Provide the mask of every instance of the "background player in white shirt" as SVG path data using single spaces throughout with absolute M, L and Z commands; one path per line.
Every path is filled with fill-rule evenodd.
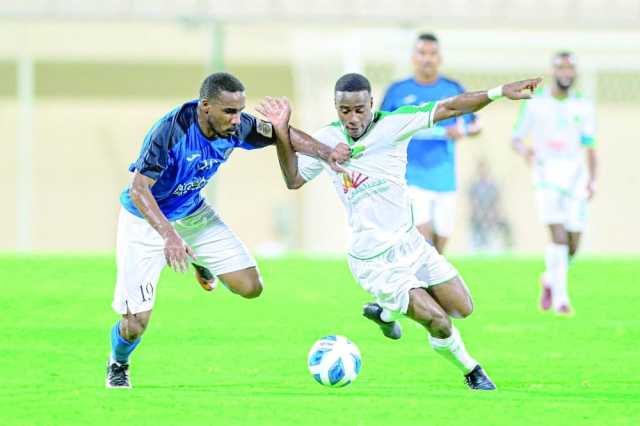
M 306 156 L 296 156 L 289 140 L 301 137 L 300 133 L 288 135 L 290 108 L 286 100 L 268 98 L 256 109 L 270 120 L 278 137 L 277 149 L 283 174 L 290 190 L 299 188 L 325 170 L 332 177 L 336 191 L 347 211 L 351 237 L 349 253 L 349 265 L 354 277 L 363 288 L 375 297 L 376 302 L 365 305 L 363 315 L 378 324 L 387 337 L 397 339 L 402 335 L 399 323 L 393 320 L 394 314 L 403 314 L 415 320 L 427 329 L 432 347 L 462 370 L 467 384 L 471 389 L 494 390 L 495 386 L 479 365 L 467 352 L 460 336 L 449 316 L 461 318 L 469 315 L 473 309 L 471 295 L 455 268 L 430 245 L 426 242 L 414 225 L 410 197 L 405 178 L 408 143 L 414 133 L 438 121 L 476 111 L 503 95 L 512 99 L 524 99 L 530 96 L 526 91 L 533 90 L 540 80 L 530 80 L 504 85 L 490 91 L 473 92 L 419 106 L 405 106 L 392 112 L 372 112 L 373 102 L 369 80 L 358 74 L 347 74 L 338 80 L 335 87 L 335 106 L 340 120 L 315 132 L 314 138 L 331 148 L 351 150 L 351 160 L 342 164 L 343 170 L 337 173 L 325 163 Z
M 537 91 L 532 99 L 523 104 L 513 133 L 512 144 L 516 152 L 523 156 L 533 168 L 533 173 L 538 211 L 541 221 L 549 227 L 551 240 L 546 249 L 545 258 L 546 270 L 541 277 L 542 289 L 540 305 L 544 311 L 552 307 L 556 313 L 563 315 L 573 314 L 567 290 L 567 275 L 569 260 L 576 253 L 581 235 L 586 225 L 587 201 L 593 197 L 595 190 L 596 169 L 595 134 L 595 114 L 593 104 L 572 89 L 577 76 L 574 55 L 568 52 L 561 52 L 553 56 L 553 82 L 550 88 Z M 533 146 L 529 147 L 522 141 L 530 134 L 533 140 Z

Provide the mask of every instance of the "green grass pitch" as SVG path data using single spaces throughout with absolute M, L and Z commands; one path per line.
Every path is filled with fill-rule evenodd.
M 113 257 L 18 257 L 0 256 L 0 424 L 5 425 L 197 425 L 539 425 L 640 425 L 640 262 L 636 260 L 578 260 L 570 270 L 571 292 L 577 313 L 573 318 L 558 318 L 537 309 L 539 260 L 497 259 L 460 259 L 454 262 L 472 289 L 476 308 L 471 318 L 456 322 L 469 350 L 483 365 L 500 388 L 496 393 L 473 393 L 464 387 L 461 374 L 429 348 L 423 329 L 404 319 L 404 337 L 399 341 L 385 340 L 375 326 L 360 316 L 361 305 L 369 299 L 352 279 L 345 261 L 314 261 L 297 258 L 259 262 L 267 287 L 259 300 L 244 300 L 220 288 L 210 294 L 201 290 L 190 274 L 182 276 L 166 270 L 161 279 L 156 307 L 147 333 L 132 358 L 133 391 L 104 389 L 104 369 L 109 347 L 109 331 L 117 316 L 110 309 L 115 271 Z M 317 384 L 306 371 L 306 355 L 315 340 L 327 334 L 343 334 L 359 345 L 364 365 L 358 381 L 343 389 L 328 389 Z

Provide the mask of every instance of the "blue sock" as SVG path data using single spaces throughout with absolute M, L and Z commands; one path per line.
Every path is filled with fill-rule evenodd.
M 130 355 L 140 342 L 141 339 L 139 338 L 133 342 L 130 342 L 121 336 L 119 329 L 120 321 L 117 321 L 112 329 L 111 334 L 111 339 L 112 351 L 111 355 L 112 359 L 122 364 L 127 363 Z

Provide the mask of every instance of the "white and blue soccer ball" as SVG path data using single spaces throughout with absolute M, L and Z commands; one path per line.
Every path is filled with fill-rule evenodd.
M 317 382 L 328 387 L 343 387 L 348 385 L 356 379 L 361 369 L 362 362 L 360 353 L 356 345 L 351 341 L 345 337 L 337 335 L 331 335 L 322 338 L 314 344 L 309 352 L 307 362 L 310 373 Z

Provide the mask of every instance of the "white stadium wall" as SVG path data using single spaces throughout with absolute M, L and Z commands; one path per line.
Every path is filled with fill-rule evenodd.
M 113 252 L 119 193 L 130 177 L 125 169 L 137 153 L 147 128 L 170 108 L 193 94 L 132 98 L 89 96 L 40 96 L 37 84 L 32 111 L 32 163 L 25 166 L 33 171 L 28 195 L 16 179 L 24 165 L 18 159 L 21 110 L 16 95 L 0 93 L 0 124 L 2 128 L 0 182 L 4 203 L 0 213 L 0 251 L 14 251 L 19 245 L 20 216 L 17 206 L 21 197 L 31 196 L 29 248 L 38 252 Z M 618 98 L 597 98 L 600 176 L 584 246 L 589 254 L 640 253 L 640 243 L 632 236 L 640 235 L 640 201 L 635 161 L 640 155 L 634 124 L 640 114 L 640 98 L 624 99 L 625 90 L 637 94 L 638 81 L 599 80 L 600 72 L 637 73 L 640 68 L 640 33 L 626 33 L 624 38 L 610 31 L 564 32 L 460 31 L 443 28 L 437 31 L 444 47 L 444 72 L 455 78 L 460 75 L 511 75 L 523 77 L 546 73 L 550 53 L 561 48 L 575 49 L 580 61 L 583 89 L 593 95 L 603 92 L 602 83 L 623 94 Z M 364 71 L 371 75 L 377 100 L 381 98 L 386 84 L 409 73 L 408 56 L 414 29 L 364 29 L 347 32 L 331 26 L 286 29 L 277 25 L 245 26 L 231 23 L 225 27 L 224 56 L 225 64 L 284 65 L 290 69 L 295 124 L 309 130 L 335 119 L 331 93 L 334 80 L 344 71 Z M 341 206 L 326 178 L 295 192 L 286 190 L 281 180 L 274 149 L 236 153 L 221 169 L 208 195 L 223 217 L 253 251 L 267 255 L 290 249 L 319 254 L 341 255 L 346 247 L 346 225 Z M 13 63 L 26 55 L 35 61 L 104 62 L 199 64 L 211 64 L 212 33 L 208 27 L 193 28 L 171 22 L 142 23 L 42 21 L 36 22 L 4 22 L 0 27 L 0 39 L 8 40 L 20 32 L 22 44 L 0 43 L 0 62 Z M 540 253 L 547 236 L 536 218 L 528 170 L 509 148 L 509 135 L 518 107 L 506 101 L 490 106 L 480 114 L 484 130 L 478 139 L 460 141 L 458 148 L 460 193 L 457 226 L 449 248 L 452 253 L 469 252 L 468 205 L 464 196 L 478 158 L 486 158 L 501 187 L 503 208 L 511 223 L 516 253 Z M 258 101 L 248 86 L 248 111 Z M 139 38 L 141 29 L 155 36 L 151 39 Z M 474 85 L 480 78 L 465 83 L 468 89 L 481 89 Z

